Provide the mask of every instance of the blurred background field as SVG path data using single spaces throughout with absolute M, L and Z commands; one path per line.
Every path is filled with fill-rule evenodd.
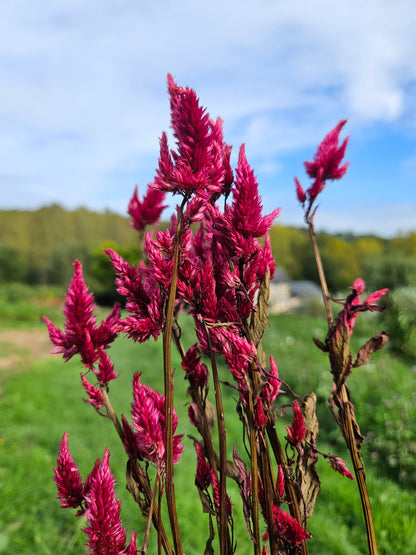
M 143 520 L 125 488 L 125 456 L 110 422 L 100 417 L 82 399 L 85 395 L 79 379 L 81 368 L 78 359 L 66 363 L 58 356 L 49 355 L 51 349 L 40 315 L 46 315 L 62 326 L 62 289 L 38 285 L 34 288 L 19 284 L 2 284 L 0 292 L 0 553 L 75 554 L 84 552 L 83 519 L 75 519 L 74 511 L 61 509 L 57 500 L 52 468 L 55 464 L 63 432 L 69 431 L 69 446 L 84 478 L 108 445 L 111 451 L 110 462 L 118 484 L 117 493 L 123 502 L 122 517 L 125 528 L 137 530 L 140 545 L 144 529 Z M 415 360 L 405 353 L 399 355 L 389 347 L 385 352 L 377 353 L 371 363 L 356 370 L 350 381 L 353 400 L 362 432 L 365 436 L 364 455 L 380 553 L 416 553 L 414 498 L 416 487 L 416 415 Z M 280 314 L 271 317 L 264 343 L 266 352 L 276 358 L 281 375 L 302 397 L 314 390 L 318 397 L 318 413 L 321 428 L 318 444 L 321 450 L 341 456 L 351 465 L 327 406 L 331 380 L 325 355 L 314 346 L 311 337 L 325 338 L 325 318 L 303 314 Z M 318 466 L 322 487 L 310 525 L 313 538 L 309 543 L 309 553 L 351 555 L 366 553 L 366 541 L 358 494 L 355 483 L 335 473 L 324 460 L 320 460 Z M 189 434 L 195 434 L 187 418 L 186 382 L 175 354 L 176 379 L 175 402 L 180 418 L 179 431 L 185 434 L 185 453 L 175 472 L 179 517 L 186 554 L 200 554 L 208 534 L 207 515 L 202 514 L 194 485 L 195 455 Z M 120 337 L 110 352 L 120 375 L 109 390 L 117 411 L 126 415 L 130 412 L 132 375 L 137 371 L 143 372 L 144 380 L 157 390 L 163 387 L 161 345 L 152 341 L 140 345 Z M 224 386 L 228 449 L 230 458 L 234 442 L 243 456 L 240 423 L 234 414 L 236 392 Z M 354 342 L 355 348 L 384 326 L 383 318 L 373 314 L 358 320 Z M 237 554 L 252 553 L 240 512 L 239 493 L 233 490 Z M 194 342 L 192 323 L 185 315 L 182 319 L 185 346 Z M 222 380 L 230 380 L 222 367 Z M 286 422 L 279 423 L 283 433 Z M 157 552 L 152 545 L 149 553 Z
M 1 211 L 0 226 L 0 553 L 73 554 L 84 552 L 83 520 L 60 508 L 52 478 L 62 434 L 69 431 L 69 446 L 84 478 L 106 446 L 110 446 L 112 467 L 118 483 L 118 494 L 123 503 L 122 518 L 129 531 L 136 529 L 140 544 L 145 524 L 125 488 L 125 458 L 112 426 L 81 399 L 85 396 L 79 377 L 82 367 L 77 359 L 64 364 L 62 358 L 50 354 L 52 347 L 41 319 L 44 314 L 61 326 L 64 294 L 72 274 L 75 257 L 83 263 L 86 281 L 101 307 L 119 300 L 115 292 L 113 270 L 102 249 L 113 246 L 131 263 L 140 260 L 140 244 L 127 219 L 112 213 L 98 214 L 82 209 L 69 212 L 54 204 L 37 211 Z M 359 423 L 366 438 L 364 454 L 380 553 L 416 553 L 414 502 L 416 481 L 416 233 L 385 239 L 374 236 L 333 235 L 322 233 L 318 235 L 331 292 L 342 297 L 358 276 L 365 278 L 368 291 L 389 286 L 388 310 L 380 314 L 363 314 L 358 320 L 354 336 L 355 349 L 383 328 L 392 336 L 387 348 L 374 356 L 371 363 L 354 371 L 350 383 Z M 325 317 L 320 299 L 302 303 L 293 313 L 271 315 L 264 342 L 266 353 L 275 357 L 282 377 L 300 396 L 316 391 L 321 431 L 318 443 L 321 450 L 349 459 L 327 406 L 332 382 L 325 355 L 314 346 L 312 337 L 325 338 Z M 353 555 L 367 551 L 359 497 L 354 483 L 336 474 L 323 459 L 319 463 L 322 488 L 310 526 L 313 538 L 309 543 L 310 554 Z M 194 485 L 195 458 L 192 440 L 187 436 L 194 433 L 187 416 L 186 383 L 177 357 L 175 404 L 180 416 L 180 432 L 185 434 L 185 453 L 175 475 L 180 522 L 186 554 L 200 554 L 208 534 L 207 515 L 202 514 Z M 153 341 L 139 345 L 120 337 L 110 352 L 120 376 L 112 385 L 110 393 L 117 410 L 126 415 L 130 413 L 132 375 L 142 371 L 144 381 L 156 389 L 163 389 L 163 373 L 160 344 Z M 284 270 L 291 280 L 318 281 L 306 230 L 275 225 L 271 231 L 272 249 L 279 268 Z M 236 442 L 240 455 L 244 455 L 240 423 L 234 413 L 236 391 L 224 386 L 229 457 Z M 238 555 L 252 552 L 241 516 L 239 494 L 236 489 L 232 490 Z M 185 347 L 194 343 L 192 323 L 185 315 L 182 319 Z M 278 422 L 284 436 L 286 420 Z M 98 319 L 109 309 L 98 308 Z M 222 380 L 230 380 L 222 367 Z M 287 400 L 282 396 L 279 401 L 283 405 Z

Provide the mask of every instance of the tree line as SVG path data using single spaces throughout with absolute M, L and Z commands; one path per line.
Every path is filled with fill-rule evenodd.
M 0 210 L 0 283 L 19 282 L 30 284 L 49 284 L 66 286 L 72 274 L 72 263 L 77 258 L 83 263 L 87 280 L 94 291 L 105 299 L 114 289 L 112 268 L 102 250 L 109 247 L 117 249 L 129 262 L 137 263 L 141 256 L 141 247 L 138 234 L 130 227 L 128 218 L 112 212 L 99 213 L 80 208 L 70 212 L 55 204 L 35 211 Z M 318 233 L 318 240 L 325 266 L 329 289 L 335 293 L 351 285 L 358 276 L 363 277 L 371 288 L 408 286 L 416 284 L 416 231 L 388 239 L 372 235 L 358 236 L 351 234 L 338 234 Z M 274 225 L 270 234 L 273 254 L 277 263 L 292 279 L 318 281 L 307 229 Z

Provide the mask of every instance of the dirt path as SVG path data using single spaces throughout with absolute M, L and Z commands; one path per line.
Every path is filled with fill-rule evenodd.
M 33 330 L 27 329 L 9 329 L 4 330 L 0 330 L 0 370 L 9 369 L 20 364 L 33 359 L 45 357 L 51 354 L 53 346 L 50 341 L 47 330 L 37 329 Z M 6 355 L 2 348 L 2 343 L 7 345 Z

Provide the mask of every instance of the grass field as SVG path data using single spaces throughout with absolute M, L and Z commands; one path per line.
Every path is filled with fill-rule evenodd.
M 125 528 L 137 530 L 139 545 L 145 528 L 141 517 L 124 486 L 125 456 L 110 422 L 98 416 L 92 408 L 81 400 L 84 395 L 79 377 L 81 367 L 76 359 L 64 364 L 60 357 L 47 355 L 46 341 L 39 347 L 40 338 L 47 333 L 38 321 L 38 310 L 31 306 L 29 313 L 36 315 L 25 320 L 19 305 L 18 318 L 13 318 L 13 308 L 0 322 L 0 553 L 17 554 L 76 554 L 84 552 L 83 520 L 74 518 L 74 511 L 61 509 L 57 500 L 52 468 L 55 464 L 63 432 L 69 431 L 69 446 L 84 478 L 108 445 L 111 452 L 110 462 L 118 484 L 117 494 L 122 500 L 122 517 Z M 364 451 L 379 553 L 416 554 L 415 466 L 416 424 L 415 374 L 410 364 L 385 353 L 378 353 L 369 365 L 359 368 L 351 378 L 350 385 L 361 430 L 367 439 Z M 325 320 L 292 315 L 273 316 L 265 341 L 266 352 L 276 357 L 281 375 L 302 397 L 314 390 L 317 394 L 321 431 L 318 440 L 319 449 L 341 456 L 351 465 L 327 406 L 331 383 L 326 357 L 312 343 L 311 336 L 325 337 Z M 310 525 L 313 538 L 308 544 L 310 554 L 354 555 L 366 552 L 366 540 L 359 498 L 355 483 L 336 474 L 325 461 L 318 462 L 322 487 Z M 109 391 L 116 410 L 129 415 L 131 399 L 131 380 L 134 372 L 143 371 L 143 381 L 159 390 L 163 384 L 160 343 L 150 342 L 139 346 L 121 337 L 110 352 L 120 376 Z M 207 516 L 201 513 L 199 500 L 194 486 L 195 458 L 191 439 L 185 437 L 185 451 L 182 461 L 175 469 L 175 482 L 178 500 L 179 521 L 187 554 L 201 554 L 208 534 Z M 230 458 L 234 442 L 242 455 L 240 423 L 233 413 L 235 391 L 224 387 L 228 453 Z M 175 402 L 180 418 L 179 431 L 187 435 L 195 433 L 187 418 L 186 388 L 178 358 L 174 359 L 176 374 Z M 238 555 L 252 552 L 240 511 L 239 494 L 232 490 Z M 367 339 L 370 333 L 378 331 L 374 317 L 357 326 L 357 341 Z M 59 317 L 57 303 L 42 300 L 40 310 L 54 318 Z M 4 332 L 11 328 L 21 340 L 12 342 Z M 192 332 L 192 326 L 185 322 L 185 332 Z M 36 339 L 38 349 L 34 347 L 31 337 Z M 188 346 L 194 339 L 185 337 Z M 222 369 L 223 380 L 228 378 Z M 156 553 L 152 546 L 148 552 Z

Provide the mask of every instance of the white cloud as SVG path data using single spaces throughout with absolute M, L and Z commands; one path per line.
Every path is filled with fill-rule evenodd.
M 335 4 L 328 0 L 282 2 L 278 0 L 205 2 L 163 0 L 153 3 L 142 0 L 63 0 L 59 2 L 44 0 L 31 4 L 21 0 L 4 0 L 0 9 L 0 172 L 22 178 L 12 194 L 3 196 L 2 205 L 26 204 L 44 203 L 50 190 L 51 198 L 74 205 L 83 201 L 102 208 L 115 198 L 114 179 L 122 179 L 116 185 L 118 198 L 129 195 L 135 182 L 143 185 L 153 177 L 160 132 L 168 127 L 169 118 L 165 79 L 168 71 L 172 72 L 180 84 L 194 87 L 213 116 L 223 116 L 226 139 L 236 147 L 246 141 L 248 153 L 261 168 L 281 168 L 280 156 L 316 143 L 341 117 L 349 117 L 351 128 L 360 129 L 378 121 L 387 122 L 403 119 L 415 121 L 409 87 L 416 79 L 416 14 L 412 0 L 367 0 L 341 0 Z

